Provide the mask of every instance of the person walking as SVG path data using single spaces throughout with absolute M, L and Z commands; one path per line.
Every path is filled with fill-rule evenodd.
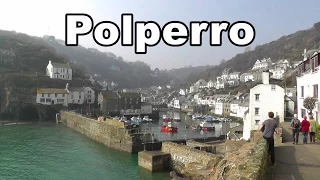
M 313 143 L 311 142 L 315 143 L 315 137 L 317 130 L 317 123 L 312 116 L 311 118 L 310 116 L 310 122 L 309 120 L 310 126 L 309 130 L 310 134 L 309 132 L 310 139 L 310 143 Z
M 293 144 L 298 144 L 299 140 L 299 135 L 301 124 L 300 120 L 297 118 L 297 114 L 294 114 L 294 117 L 291 122 L 292 133 L 293 139 Z
M 275 159 L 274 142 L 274 134 L 277 133 L 278 135 L 279 131 L 279 128 L 278 130 L 279 125 L 278 120 L 277 122 L 274 118 L 274 114 L 273 112 L 269 112 L 268 115 L 269 119 L 265 120 L 262 124 L 259 129 L 261 131 L 263 131 L 263 135 L 264 139 L 266 139 L 268 145 L 268 149 L 270 156 L 271 154 L 271 159 L 272 165 L 275 165 Z
M 307 116 L 304 116 L 304 118 L 302 122 L 301 123 L 301 129 L 303 137 L 303 143 L 306 144 L 307 144 L 309 130 L 310 126 L 310 122 L 307 120 Z

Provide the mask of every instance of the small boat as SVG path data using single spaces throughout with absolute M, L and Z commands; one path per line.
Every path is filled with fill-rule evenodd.
M 162 126 L 161 128 L 161 132 L 165 132 L 176 133 L 178 131 L 178 127 L 175 127 L 173 123 L 169 122 L 167 124 Z
M 141 117 L 132 117 L 131 120 L 132 123 L 136 124 L 140 124 L 142 121 Z
M 202 130 L 207 130 L 205 131 L 211 130 L 215 130 L 215 128 L 214 124 L 207 122 L 203 122 L 198 125 L 200 126 Z
M 180 122 L 182 120 L 178 117 L 174 117 L 173 120 L 174 121 Z
M 165 115 L 163 115 L 163 119 L 166 119 L 168 117 Z
M 150 116 L 144 116 L 143 121 L 150 122 L 154 121 L 148 117 Z

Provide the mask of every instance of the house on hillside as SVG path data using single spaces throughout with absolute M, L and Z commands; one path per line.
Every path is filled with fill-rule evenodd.
M 229 79 L 229 74 L 231 70 L 231 68 L 228 68 L 224 69 L 222 73 L 221 78 L 222 79 L 224 80 Z
M 215 86 L 215 82 L 213 80 L 209 80 L 207 84 L 207 87 L 210 88 L 214 88 Z
M 106 115 L 119 115 L 120 113 L 120 98 L 116 92 L 106 91 L 104 92 L 100 92 L 98 95 L 98 106 L 102 112 Z
M 64 64 L 62 63 L 55 63 L 50 60 L 48 65 L 47 66 L 46 71 L 46 75 L 48 76 L 52 79 L 72 80 L 72 69 L 69 63 Z
M 303 55 L 303 62 L 298 65 L 298 73 L 296 78 L 297 82 L 297 113 L 299 118 L 301 118 L 306 115 L 307 115 L 308 111 L 304 108 L 303 103 L 305 98 L 308 97 L 314 97 L 318 99 L 319 91 L 319 87 L 318 89 L 319 84 L 320 74 L 319 70 L 320 60 L 320 50 L 311 50 L 307 51 L 306 48 Z M 313 111 L 313 115 L 315 119 L 319 122 L 320 122 L 319 117 L 319 101 L 316 102 L 316 107 Z
M 221 89 L 225 88 L 225 84 L 224 79 L 220 78 L 222 77 L 217 77 L 216 84 L 215 85 L 216 89 Z
M 242 73 L 240 76 L 240 82 L 244 82 L 243 83 L 250 81 L 254 81 L 254 74 L 252 73 L 247 72 L 249 73 Z
M 182 96 L 175 98 L 173 103 L 173 107 L 177 109 L 180 109 L 183 103 L 187 102 L 188 100 L 186 97 Z
M 85 99 L 84 92 L 84 88 L 80 87 L 82 88 L 76 87 L 69 87 L 69 84 L 66 85 L 66 89 L 69 93 L 68 100 L 69 103 L 74 104 L 83 104 Z
M 256 71 L 257 70 L 264 70 L 269 68 L 273 65 L 272 64 L 271 58 L 267 58 L 266 60 L 265 58 L 261 60 L 258 59 L 255 63 L 252 69 L 252 70 Z
M 268 112 L 272 111 L 277 119 L 279 119 L 280 123 L 284 122 L 284 110 L 285 112 L 284 103 L 284 99 L 285 93 L 284 89 L 280 86 L 276 84 L 270 84 L 270 72 L 262 72 L 262 84 L 259 84 L 250 89 L 250 99 L 248 116 L 244 119 L 244 123 L 243 138 L 247 140 L 250 139 L 251 130 L 257 130 L 261 124 L 264 120 L 268 119 Z
M 290 68 L 290 64 L 289 64 L 288 60 L 284 59 L 286 60 L 280 60 L 275 63 L 274 63 L 272 68 L 270 68 L 270 72 L 272 73 L 271 77 L 275 79 L 282 79 L 284 75 L 288 68 Z
M 45 88 L 39 88 L 41 89 L 37 89 L 37 93 L 36 102 L 37 103 L 45 105 L 55 105 L 59 104 L 67 107 L 68 105 L 68 94 L 69 94 L 68 90 L 64 89 Z
M 141 111 L 141 97 L 139 93 L 128 93 L 120 92 L 118 94 L 120 98 L 120 113 L 123 115 L 139 115 Z
M 207 81 L 206 81 L 203 79 L 199 79 L 194 85 L 194 86 L 198 86 L 200 88 L 206 88 L 207 86 Z

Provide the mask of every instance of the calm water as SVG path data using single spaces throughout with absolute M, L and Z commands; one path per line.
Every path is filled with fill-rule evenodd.
M 190 125 L 194 122 L 190 117 L 185 114 L 187 113 L 183 113 L 168 111 L 170 112 L 160 112 L 160 119 L 150 123 L 141 124 L 143 128 L 149 128 L 154 133 L 156 138 L 161 141 L 165 140 L 186 139 L 199 138 L 203 138 L 204 140 L 209 137 L 218 137 L 222 135 L 225 135 L 229 130 L 229 125 L 232 129 L 232 127 L 240 125 L 237 123 L 213 123 L 215 127 L 215 131 L 205 132 L 207 131 L 194 131 L 189 128 L 184 127 L 187 126 L 192 126 Z M 168 133 L 160 132 L 160 128 L 163 124 L 162 114 L 163 116 L 164 114 L 168 117 L 179 117 L 181 120 L 181 122 L 177 122 L 175 123 L 178 128 L 178 133 Z
M 130 180 L 162 180 L 171 179 L 168 173 L 153 173 L 138 167 L 138 159 L 137 155 L 132 155 L 107 148 L 101 144 L 94 142 L 83 135 L 61 125 L 49 125 L 43 126 L 37 125 L 29 126 L 24 125 L 20 126 L 8 126 L 0 127 L 0 179 L 3 180 L 55 180 Z

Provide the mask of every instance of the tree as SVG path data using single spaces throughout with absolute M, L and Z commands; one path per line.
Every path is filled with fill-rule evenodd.
M 247 47 L 246 47 L 244 52 L 248 52 L 251 51 L 251 47 L 249 46 Z
M 315 103 L 317 102 L 317 99 L 313 97 L 306 97 L 303 102 L 304 109 L 305 107 L 308 111 L 309 116 L 312 116 L 313 114 L 312 112 L 315 107 Z
M 224 64 L 226 61 L 227 60 L 223 59 L 220 61 L 220 64 Z

